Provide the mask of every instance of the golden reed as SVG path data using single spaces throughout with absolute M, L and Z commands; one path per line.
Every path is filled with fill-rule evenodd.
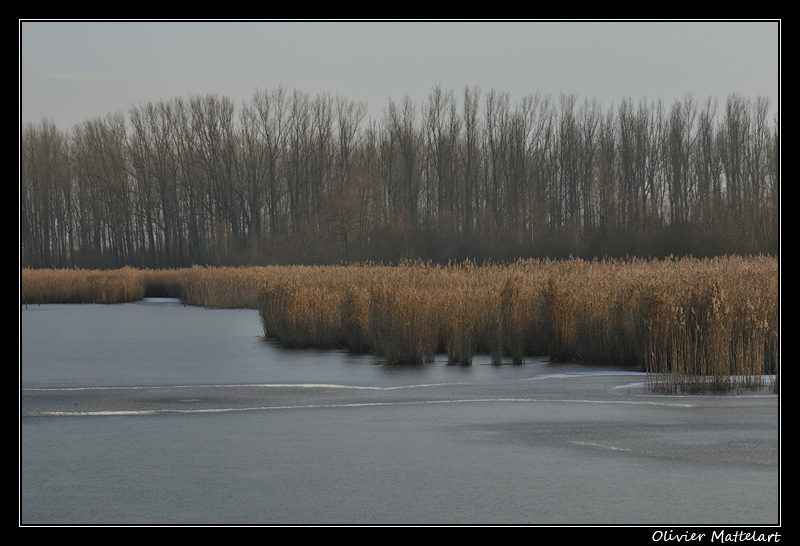
M 667 392 L 700 392 L 764 386 L 765 376 L 779 376 L 779 260 L 767 257 L 724 257 L 712 259 L 622 260 L 526 260 L 504 265 L 407 263 L 396 266 L 373 265 L 325 266 L 199 267 L 163 271 L 126 268 L 113 271 L 55 270 L 21 270 L 21 304 L 68 302 L 111 303 L 136 300 L 152 294 L 179 296 L 186 305 L 257 309 L 266 336 L 292 346 L 340 348 L 379 354 L 385 361 L 401 363 L 429 362 L 436 353 L 445 353 L 451 364 L 470 364 L 474 354 L 490 354 L 497 364 L 505 358 L 520 364 L 526 356 L 545 355 L 556 361 L 574 360 L 603 365 L 619 365 L 646 370 L 649 389 Z

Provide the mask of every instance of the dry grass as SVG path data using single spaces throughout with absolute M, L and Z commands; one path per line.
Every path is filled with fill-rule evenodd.
M 156 271 L 127 268 L 114 271 L 54 270 L 22 270 L 20 286 L 22 304 L 63 302 L 108 303 L 137 300 L 147 295 L 174 295 L 187 304 L 210 307 L 257 308 L 266 335 L 292 346 L 339 347 L 361 352 L 373 352 L 390 362 L 421 363 L 445 352 L 451 364 L 470 364 L 475 353 L 491 354 L 495 363 L 508 359 L 518 364 L 531 355 L 549 355 L 552 360 L 578 360 L 593 364 L 637 367 L 647 371 L 650 389 L 667 392 L 702 392 L 763 386 L 764 376 L 779 374 L 779 268 L 777 259 L 728 257 L 708 260 L 545 261 L 529 260 L 507 265 L 436 265 L 416 262 L 393 267 L 373 265 L 331 266 L 278 266 L 227 268 L 196 267 L 180 270 Z

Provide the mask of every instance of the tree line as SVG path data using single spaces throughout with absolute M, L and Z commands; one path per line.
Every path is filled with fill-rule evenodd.
M 391 263 L 406 259 L 501 261 L 522 257 L 563 257 L 770 254 L 779 253 L 780 205 L 779 119 L 767 99 L 737 96 L 699 101 L 690 95 L 669 105 L 659 100 L 625 98 L 604 109 L 596 100 L 563 93 L 557 97 L 533 93 L 514 101 L 507 92 L 466 87 L 461 94 L 435 86 L 423 101 L 389 100 L 380 119 L 368 119 L 366 105 L 339 95 L 309 93 L 280 87 L 257 91 L 241 105 L 219 94 L 142 103 L 62 130 L 48 119 L 21 127 L 20 164 L 20 260 L 26 267 L 178 267 L 196 264 L 226 265 L 373 261 Z

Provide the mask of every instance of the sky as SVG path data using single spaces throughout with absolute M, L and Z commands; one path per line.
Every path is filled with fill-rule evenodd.
M 625 99 L 664 100 L 668 105 L 689 95 L 701 101 L 713 96 L 723 103 L 730 94 L 768 97 L 777 112 L 780 88 L 780 20 L 614 21 L 436 21 L 279 21 L 19 20 L 19 112 L 21 124 L 49 119 L 63 130 L 90 119 L 152 101 L 209 94 L 228 96 L 238 105 L 251 100 L 254 92 L 283 86 L 289 90 L 338 95 L 367 104 L 369 118 L 381 119 L 389 101 L 400 102 L 406 95 L 422 104 L 436 85 L 460 97 L 466 87 L 508 92 L 513 102 L 535 92 L 556 97 L 563 93 L 598 101 L 605 110 Z

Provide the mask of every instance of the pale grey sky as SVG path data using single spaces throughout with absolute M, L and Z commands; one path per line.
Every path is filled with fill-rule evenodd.
M 689 93 L 702 100 L 712 95 L 722 101 L 733 92 L 749 97 L 768 96 L 777 110 L 780 86 L 780 21 L 345 21 L 62 21 L 20 20 L 20 122 L 38 122 L 45 116 L 65 130 L 87 119 L 117 111 L 125 113 L 132 104 L 213 93 L 228 96 L 238 104 L 251 99 L 254 91 L 282 86 L 312 93 L 334 93 L 367 103 L 371 118 L 380 118 L 390 98 L 398 102 L 407 94 L 416 101 L 423 101 L 436 84 L 460 96 L 466 86 L 509 92 L 513 101 L 536 91 L 557 97 L 561 92 L 598 100 L 605 109 L 625 98 L 681 100 Z

